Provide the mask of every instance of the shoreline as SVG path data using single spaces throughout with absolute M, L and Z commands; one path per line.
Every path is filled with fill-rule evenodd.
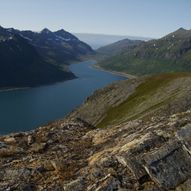
M 76 76 L 73 78 L 61 81 L 54 82 L 52 83 L 44 84 L 33 86 L 29 87 L 31 86 L 27 87 L 14 87 L 10 88 L 12 87 L 6 88 L 0 88 L 0 93 L 4 92 L 13 91 L 20 90 L 24 90 L 28 89 L 41 87 L 46 86 L 50 86 L 51 85 L 60 83 L 76 79 L 79 77 Z
M 20 88 L 3 88 L 1 89 L 0 87 L 0 93 L 3 92 L 13 91 L 20 90 L 29 89 L 31 87 L 24 87 Z
M 103 72 L 108 72 L 112 74 L 117 75 L 128 78 L 129 79 L 133 79 L 137 78 L 137 76 L 129 74 L 122 72 L 113 71 L 111 70 L 107 70 L 101 67 L 96 64 L 95 63 L 92 67 L 98 70 L 105 71 Z
M 91 66 L 91 67 L 97 70 L 98 70 L 110 73 L 116 75 L 124 77 L 130 79 L 134 79 L 138 77 L 136 76 L 122 72 L 113 71 L 111 70 L 107 70 L 97 65 L 96 60 L 88 60 L 87 61 L 91 61 L 96 63 Z M 12 87 L 12 88 L 10 87 L 8 88 L 0 88 L 0 93 L 5 92 L 20 90 L 23 90 L 31 88 L 32 87 L 17 87 L 19 88 L 15 87 L 16 88 Z M 69 65 L 81 63 L 79 62 L 73 62 L 75 63 L 72 63 Z M 58 83 L 60 82 L 55 82 Z M 85 61 L 87 60 L 85 60 L 83 60 Z M 68 81 L 67 79 L 66 81 Z

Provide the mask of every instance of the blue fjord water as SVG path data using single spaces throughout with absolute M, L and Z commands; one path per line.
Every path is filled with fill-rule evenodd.
M 124 77 L 116 75 L 106 72 L 98 70 L 91 66 L 96 63 L 92 61 L 86 61 L 76 64 L 72 64 L 70 67 L 71 71 L 79 78 L 72 80 L 63 82 L 50 85 L 33 88 L 18 90 L 0 92 L 0 135 L 5 134 L 13 132 L 25 131 L 33 129 L 41 125 L 46 123 L 63 117 L 74 109 L 78 106 L 84 101 L 86 97 L 93 93 L 97 89 L 103 87 L 108 84 L 112 82 L 120 80 L 125 79 Z

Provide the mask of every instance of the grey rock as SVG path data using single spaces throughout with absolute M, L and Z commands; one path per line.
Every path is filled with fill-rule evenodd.
M 0 141 L 0 150 L 2 148 L 6 148 L 7 147 L 7 143 L 6 145 L 5 143 Z
M 146 171 L 149 175 L 150 177 L 155 183 L 160 185 L 160 187 L 167 190 L 174 189 L 180 184 L 188 179 L 191 175 L 191 157 L 189 153 L 185 150 L 183 146 L 179 141 L 175 140 L 173 140 L 168 143 L 158 150 L 150 154 L 147 154 L 143 159 L 145 164 L 144 167 Z
M 77 179 L 72 181 L 64 185 L 64 191 L 83 191 L 83 179 L 79 178 Z
M 31 135 L 29 135 L 27 139 L 27 141 L 28 145 L 29 145 L 33 144 L 35 140 L 33 136 Z
M 35 153 L 43 152 L 46 146 L 46 143 L 36 143 L 32 144 L 32 146 L 30 150 Z

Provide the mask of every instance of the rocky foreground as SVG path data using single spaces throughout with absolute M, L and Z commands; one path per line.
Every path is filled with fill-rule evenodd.
M 189 109 L 187 112 L 179 113 L 167 118 L 153 118 L 146 122 L 139 120 L 131 121 L 119 126 L 114 127 L 108 131 L 108 129 L 95 129 L 86 123 L 80 120 L 73 121 L 59 121 L 48 125 L 27 133 L 19 133 L 1 137 L 0 140 L 0 164 L 1 168 L 0 175 L 0 190 L 53 190 L 76 191 L 110 191 L 114 190 L 129 191 L 133 190 L 156 191 L 166 190 L 187 191 L 191 191 L 191 112 Z
M 138 190 L 147 191 L 191 191 L 191 100 L 189 99 L 191 91 L 190 83 L 191 79 L 190 75 L 185 76 L 181 74 L 177 77 L 166 76 L 138 80 L 126 81 L 111 85 L 102 90 L 97 91 L 94 95 L 87 99 L 85 103 L 66 118 L 49 124 L 29 132 L 23 132 L 0 137 L 0 191 L 20 190 L 27 191 L 66 191 L 134 191 Z M 128 107 L 122 107 L 125 103 Z M 102 124 L 101 129 L 98 123 Z M 158 83 L 162 80 L 162 84 Z M 112 123 L 108 123 L 109 119 Z

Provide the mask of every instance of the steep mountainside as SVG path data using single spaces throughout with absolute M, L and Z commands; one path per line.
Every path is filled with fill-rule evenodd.
M 28 43 L 34 46 L 43 58 L 44 58 L 51 63 L 60 65 L 67 64 L 71 61 L 77 60 L 82 56 L 84 55 L 93 53 L 93 51 L 91 47 L 85 43 L 81 41 L 76 37 L 70 33 L 62 29 L 55 32 L 53 32 L 46 28 L 44 29 L 40 32 L 34 32 L 29 30 L 25 31 L 21 31 L 13 28 L 9 28 L 7 29 L 0 27 L 1 30 L 4 30 L 4 33 L 6 33 L 10 35 L 18 35 L 28 41 Z
M 126 72 L 132 74 L 138 75 L 151 74 L 166 72 L 183 71 L 191 71 L 191 30 L 186 30 L 180 27 L 180 29 L 160 39 L 156 40 L 152 40 L 141 44 L 135 48 L 124 51 L 119 55 L 111 57 L 99 63 L 100 66 L 106 69 Z
M 95 126 L 100 127 L 105 127 L 110 126 L 117 125 L 130 120 L 149 117 L 150 114 L 155 115 L 163 115 L 172 114 L 172 112 L 178 112 L 184 110 L 184 108 L 188 109 L 191 105 L 191 98 L 189 94 L 191 93 L 191 73 L 174 73 L 170 74 L 163 74 L 152 76 L 138 78 L 130 80 L 123 81 L 112 84 L 102 89 L 98 90 L 91 96 L 86 100 L 84 104 L 69 115 L 69 118 L 79 118 Z
M 20 31 L 12 28 L 6 29 L 0 26 L 0 88 L 5 87 L 14 87 L 33 86 L 71 79 L 75 77 L 68 69 L 67 66 L 69 62 L 80 59 L 80 56 L 93 53 L 91 47 L 77 39 L 75 36 L 63 30 L 52 32 L 47 29 L 42 30 L 40 33 L 29 31 Z
M 71 72 L 63 71 L 57 67 L 45 62 L 33 46 L 28 43 L 25 39 L 20 36 L 15 34 L 7 33 L 7 31 L 0 27 L 0 88 L 19 87 L 33 86 L 45 84 L 74 78 L 74 76 Z
M 53 64 L 63 65 L 63 64 L 67 65 L 70 61 L 79 60 L 80 56 L 93 53 L 93 51 L 90 46 L 81 41 L 76 37 L 63 29 L 55 32 L 51 32 L 51 31 L 45 28 L 40 33 L 36 33 L 31 31 L 15 31 L 17 32 L 24 38 L 28 40 L 30 44 L 34 45 L 42 57 L 43 57 L 49 62 Z
M 168 190 L 175 191 L 191 191 L 191 100 L 190 96 L 191 90 L 191 74 L 187 73 L 180 73 L 178 74 L 166 74 L 119 82 L 97 91 L 90 97 L 86 100 L 84 104 L 66 118 L 46 125 L 32 131 L 24 133 L 18 133 L 0 137 L 0 190 L 35 190 L 88 191 L 164 191 Z

